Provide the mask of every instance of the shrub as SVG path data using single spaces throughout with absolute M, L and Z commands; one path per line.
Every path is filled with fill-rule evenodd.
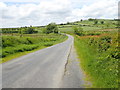
M 45 28 L 43 32 L 47 34 L 52 33 L 58 33 L 58 29 L 56 24 L 54 23 L 50 23 L 50 24 L 46 26 L 46 30 Z
M 96 20 L 95 19 L 94 24 L 98 24 L 98 21 Z
M 35 49 L 39 47 L 38 45 L 20 45 L 13 48 L 14 47 L 8 47 L 4 49 L 3 49 L 2 53 L 2 57 L 5 57 L 11 54 L 13 54 L 19 52 L 30 51 Z
M 80 36 L 83 35 L 83 28 L 79 27 L 73 27 L 74 31 L 75 34 Z
M 112 34 L 109 35 L 109 34 L 106 36 L 102 36 L 97 38 L 93 37 L 85 38 L 81 38 L 75 37 L 75 46 L 77 49 L 78 55 L 80 56 L 81 64 L 85 71 L 89 74 L 92 79 L 93 82 L 92 82 L 95 87 L 102 88 L 118 88 L 118 81 L 119 83 L 118 76 L 118 61 L 120 57 L 119 58 L 119 53 L 118 44 L 117 46 L 118 41 L 116 39 L 117 36 L 116 35 L 112 33 Z
M 48 42 L 44 44 L 44 46 L 48 46 L 46 47 L 51 46 L 54 44 L 50 42 Z
M 104 24 L 104 21 L 101 21 L 101 24 Z
M 31 26 L 29 27 L 24 27 L 24 33 L 27 34 L 37 33 L 37 31 L 35 31 L 35 29 Z

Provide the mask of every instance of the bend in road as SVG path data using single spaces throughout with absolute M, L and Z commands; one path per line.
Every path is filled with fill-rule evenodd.
M 21 57 L 7 62 L 2 64 L 2 87 L 5 88 L 58 88 L 62 79 L 62 77 L 64 73 L 65 63 L 66 65 L 68 54 L 69 56 L 70 49 L 73 43 L 74 38 L 72 36 L 68 35 L 69 39 L 64 42 L 47 48 L 37 51 Z

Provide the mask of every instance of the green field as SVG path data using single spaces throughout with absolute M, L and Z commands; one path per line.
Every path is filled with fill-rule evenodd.
M 72 32 L 73 34 L 74 31 L 72 27 L 77 26 L 78 26 L 82 27 L 84 31 L 95 31 L 93 30 L 97 31 L 95 30 L 108 29 L 113 29 L 117 27 L 118 21 L 112 20 L 107 20 L 102 19 L 98 20 L 98 23 L 96 24 L 94 24 L 94 21 L 85 20 L 81 21 L 72 22 L 69 24 L 63 25 L 59 25 L 59 30 L 62 32 L 68 33 Z M 104 24 L 101 24 L 101 21 L 104 21 Z
M 27 54 L 27 52 L 40 49 L 50 46 L 51 46 L 58 43 L 65 41 L 67 38 L 67 36 L 58 34 L 54 34 L 52 33 L 48 35 L 44 34 L 26 34 L 22 36 L 24 37 L 21 37 L 16 34 L 14 36 L 8 35 L 10 34 L 4 35 L 2 37 L 2 53 L 1 58 L 2 56 L 2 62 L 5 62 L 14 58 L 16 58 L 18 56 L 25 55 L 22 53 L 26 52 L 24 53 Z M 17 53 L 17 56 L 16 55 Z

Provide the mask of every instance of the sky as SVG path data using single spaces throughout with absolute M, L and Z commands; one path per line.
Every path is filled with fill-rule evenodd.
M 120 0 L 0 0 L 0 27 L 20 27 L 33 25 L 31 26 L 37 26 L 46 25 L 52 22 L 54 22 L 58 24 L 60 23 L 64 23 L 69 22 L 78 21 L 82 19 L 94 18 L 101 19 L 111 19 L 118 18 L 118 1 Z

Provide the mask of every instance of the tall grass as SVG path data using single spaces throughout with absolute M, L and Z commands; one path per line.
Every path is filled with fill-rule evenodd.
M 84 36 L 78 37 L 80 36 L 75 36 L 75 46 L 81 62 L 81 65 L 84 70 L 90 77 L 93 83 L 93 87 L 102 88 L 118 88 L 118 58 L 119 60 L 118 51 L 118 44 L 117 33 L 112 32 L 106 35 L 102 35 L 97 37 L 88 37 Z

